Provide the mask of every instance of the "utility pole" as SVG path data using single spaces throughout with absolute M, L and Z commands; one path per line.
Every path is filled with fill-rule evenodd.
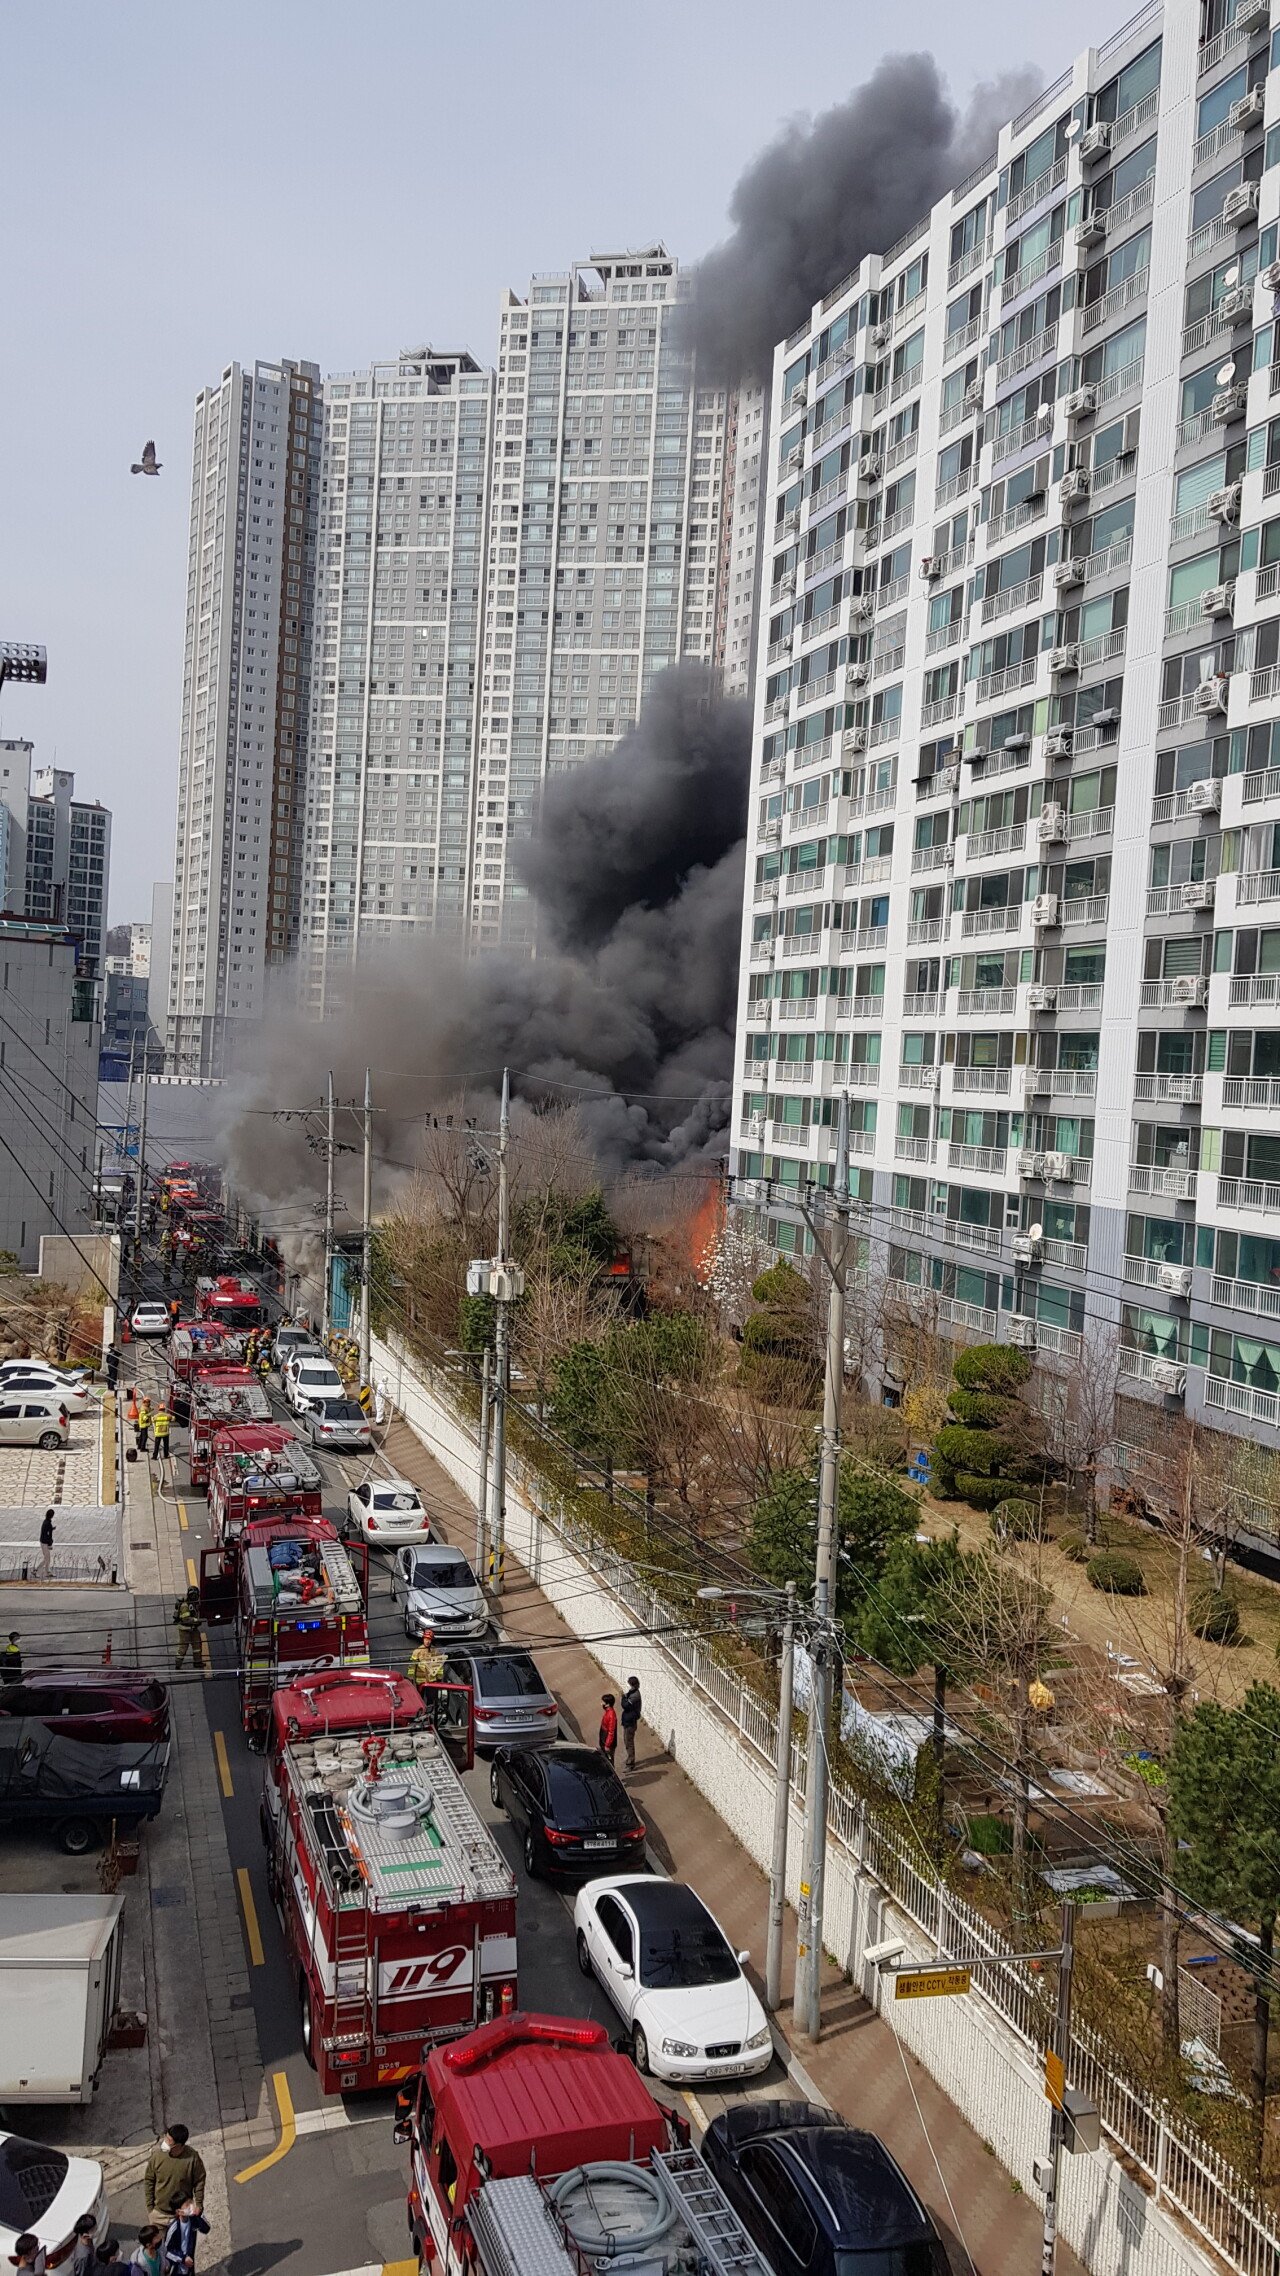
M 360 1327 L 360 1366 L 362 1386 L 368 1386 L 370 1374 L 370 1312 L 372 1177 L 372 1121 L 371 1072 L 366 1068 L 363 1117 L 363 1216 Z
M 792 1733 L 796 1582 L 786 1582 L 786 1612 L 782 1635 L 782 1646 L 776 1776 L 765 1975 L 765 2006 L 770 2013 L 776 2012 L 781 1998 L 782 1958 L 789 1824 Z
M 509 1385 L 509 1302 L 511 1277 L 508 1271 L 509 1219 L 508 1154 L 509 1140 L 509 1072 L 505 1067 L 503 1073 L 498 1152 L 498 1252 L 494 1262 L 493 1291 L 496 1302 L 495 1339 L 495 1400 L 492 1437 L 493 1463 L 492 1515 L 489 1531 L 494 1595 L 501 1599 L 504 1579 L 505 1537 L 506 1407 Z
M 829 1782 L 827 1744 L 832 1688 L 832 1618 L 835 1590 L 841 1440 L 840 1410 L 844 1379 L 845 1282 L 850 1216 L 848 1169 L 849 1097 L 845 1091 L 840 1098 L 833 1182 L 835 1229 L 830 1247 L 815 1216 L 806 1208 L 805 1215 L 830 1277 L 818 1507 L 807 1763 L 805 1835 L 798 1926 L 794 2014 L 799 2027 L 814 2041 L 820 2037 L 824 1890 Z
M 147 1128 L 149 1055 L 144 1043 L 142 1062 L 140 1122 L 138 1162 L 135 1202 L 135 1240 L 140 1260 L 143 1223 Z
M 1057 2224 L 1057 2210 L 1062 2152 L 1066 2130 L 1065 2089 L 1065 2067 L 1069 2057 L 1074 1949 L 1075 1906 L 1066 1900 L 1061 1907 L 1062 1946 L 1058 1971 L 1057 2004 L 1046 2074 L 1052 2107 L 1045 2187 L 1041 2276 L 1054 2276 Z
M 326 1348 L 332 1333 L 332 1289 L 334 1237 L 335 1121 L 334 1075 L 330 1069 L 327 1084 L 326 1187 L 324 1233 L 323 1335 Z
M 486 1341 L 482 1357 L 479 1453 L 479 1480 L 476 1505 L 476 1524 L 474 1570 L 483 1587 L 486 1557 L 489 1474 L 489 1452 L 491 1409 L 491 1383 L 493 1351 Z
M 132 1107 L 135 1065 L 136 1035 L 131 1033 L 129 1067 L 124 1120 L 119 1149 L 123 1165 L 123 1174 L 127 1176 L 132 1124 Z

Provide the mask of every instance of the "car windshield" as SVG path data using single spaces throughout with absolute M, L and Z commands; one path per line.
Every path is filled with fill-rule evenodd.
M 42 2219 L 66 2181 L 69 2165 L 68 2157 L 54 2148 L 13 2136 L 0 2139 L 0 2224 L 20 2233 Z
M 411 1491 L 383 1492 L 374 1493 L 372 1500 L 372 1507 L 378 1510 L 387 1510 L 403 1512 L 417 1512 L 421 1507 L 417 1494 Z
M 324 1402 L 322 1410 L 325 1421 L 341 1423 L 363 1422 L 365 1418 L 362 1410 L 356 1402 L 344 1399 L 333 1399 Z
M 661 1900 L 655 1905 L 641 1899 L 636 1908 L 640 1917 L 640 1982 L 644 1987 L 670 1989 L 691 1988 L 735 1981 L 741 1974 L 740 1966 L 722 1933 L 691 1892 L 668 1883 L 669 1901 Z
M 416 1561 L 413 1570 L 413 1586 L 420 1588 L 439 1590 L 473 1588 L 475 1584 L 472 1572 L 465 1560 L 436 1563 L 425 1560 Z
M 308 1364 L 298 1368 L 297 1380 L 302 1384 L 330 1385 L 338 1380 L 334 1371 L 326 1366 Z
M 835 2254 L 836 2276 L 952 2276 L 944 2246 L 937 2240 L 922 2239 L 892 2247 L 859 2251 L 837 2250 Z
M 474 1664 L 476 1687 L 486 1698 L 509 1698 L 547 1695 L 546 1686 L 528 1654 L 519 1653 Z

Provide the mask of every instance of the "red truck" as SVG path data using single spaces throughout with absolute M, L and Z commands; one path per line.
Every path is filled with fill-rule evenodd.
M 211 1528 L 224 1552 L 237 1542 L 247 1520 L 272 1517 L 321 1517 L 323 1513 L 323 1483 L 319 1467 L 287 1426 L 255 1422 L 225 1426 L 214 1433 L 208 1482 Z
M 276 1689 L 316 1670 L 332 1668 L 367 1668 L 369 1660 L 367 1620 L 360 1579 L 332 1524 L 324 1518 L 276 1515 L 248 1521 L 230 1553 L 220 1548 L 201 1552 L 200 1604 L 210 1626 L 235 1622 L 242 1724 L 251 1747 L 259 1751 L 266 1739 Z
M 271 1422 L 272 1413 L 267 1392 L 253 1372 L 241 1364 L 225 1363 L 216 1360 L 196 1366 L 191 1376 L 188 1463 L 191 1488 L 204 1487 L 208 1482 L 214 1435 L 229 1424 Z
M 514 1877 L 456 1775 L 442 1729 L 443 1685 L 429 1704 L 421 1692 L 394 1673 L 333 1671 L 282 1687 L 272 1700 L 262 1816 L 270 1892 L 280 1914 L 301 2009 L 304 2048 L 325 2093 L 400 2085 L 416 2076 L 428 2048 L 514 2006 L 516 1991 L 516 1905 Z
M 201 1276 L 196 1283 L 196 1310 L 201 1318 L 220 1320 L 233 1329 L 244 1331 L 260 1326 L 265 1322 L 266 1309 L 259 1292 L 253 1285 L 232 1275 L 224 1275 L 214 1278 Z
M 700 2154 L 689 2146 L 689 2121 L 654 2101 L 629 2061 L 614 2050 L 601 2023 L 515 2012 L 429 2054 L 414 2095 L 401 2094 L 397 2137 L 413 2147 L 407 2212 L 413 2251 L 434 2276 L 574 2276 L 612 2264 L 658 2276 L 696 2269 L 708 2276 L 772 2276 Z

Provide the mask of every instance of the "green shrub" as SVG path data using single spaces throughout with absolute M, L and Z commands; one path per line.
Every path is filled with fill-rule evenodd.
M 963 1389 L 994 1394 L 999 1397 L 1013 1396 L 1025 1385 L 1031 1375 L 1031 1360 L 1025 1352 L 1013 1346 L 995 1345 L 976 1345 L 963 1350 L 957 1355 L 953 1368 L 954 1380 Z
M 1002 1818 L 992 1815 L 974 1815 L 966 1821 L 966 1845 L 981 1856 L 1007 1855 L 1012 1850 L 1012 1830 Z
M 1041 1511 L 1037 1504 L 1017 1497 L 1000 1500 L 993 1510 L 991 1520 L 991 1529 L 998 1539 L 1016 1541 L 1043 1539 L 1045 1530 Z
M 990 1394 L 966 1389 L 954 1384 L 949 1392 L 949 1403 L 960 1424 L 989 1431 L 999 1425 L 1007 1411 L 1007 1402 Z
M 1091 1586 L 1101 1591 L 1124 1596 L 1138 1596 L 1146 1593 L 1146 1582 L 1141 1567 L 1135 1559 L 1120 1552 L 1102 1552 L 1089 1557 L 1086 1566 L 1086 1576 Z
M 1064 1556 L 1073 1563 L 1087 1563 L 1091 1556 L 1095 1553 L 1080 1532 L 1069 1529 L 1058 1536 L 1056 1544 Z
M 942 1468 L 954 1474 L 963 1471 L 989 1477 L 998 1470 L 1003 1449 L 1001 1442 L 993 1433 L 959 1424 L 947 1424 L 939 1431 L 936 1442 L 936 1458 Z
M 1241 1625 L 1238 1601 L 1229 1591 L 1206 1584 L 1193 1593 L 1189 1609 L 1189 1623 L 1193 1633 L 1201 1639 L 1225 1645 L 1236 1643 L 1239 1637 Z
M 989 1477 L 970 1472 L 956 1472 L 954 1479 L 954 1494 L 977 1508 L 992 1511 L 1005 1494 L 1007 1481 L 998 1477 Z

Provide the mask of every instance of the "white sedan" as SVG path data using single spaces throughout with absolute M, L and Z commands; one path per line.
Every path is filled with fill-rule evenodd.
M 764 2071 L 773 2059 L 771 2031 L 762 2005 L 742 1972 L 744 1954 L 735 1954 L 716 1921 L 693 1890 L 680 1883 L 649 1876 L 612 1876 L 589 1881 L 579 1892 L 574 1907 L 578 1964 L 584 1975 L 596 1976 L 630 2031 L 636 2068 L 674 2082 L 737 2078 Z
M 0 1364 L 0 1392 L 56 1396 L 70 1416 L 80 1416 L 88 1412 L 94 1401 L 88 1378 L 81 1375 L 65 1373 L 50 1365 L 37 1361 L 13 1361 Z
M 433 1538 L 428 1514 L 416 1487 L 408 1480 L 393 1475 L 387 1478 L 369 1479 L 349 1492 L 347 1507 L 347 1529 L 375 1547 L 398 1547 L 407 1543 L 427 1543 Z
M 173 1323 L 166 1303 L 156 1301 L 139 1303 L 132 1315 L 130 1325 L 135 1336 L 167 1336 Z
M 105 2241 L 109 2224 L 103 2172 L 98 2163 L 13 2134 L 0 2132 L 0 2254 L 11 2259 L 18 2234 L 34 2233 L 52 2260 L 69 2253 L 76 2221 L 84 2214 L 94 2215 L 96 2243 Z M 20 2207 L 24 2217 L 14 2226 L 14 2217 Z

